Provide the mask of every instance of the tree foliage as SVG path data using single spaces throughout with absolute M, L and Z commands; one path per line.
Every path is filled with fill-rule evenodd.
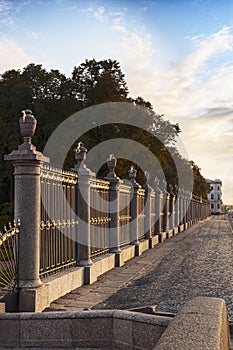
M 3 73 L 0 78 L 0 148 L 1 152 L 0 159 L 0 213 L 6 217 L 12 213 L 13 186 L 11 165 L 3 160 L 4 154 L 8 154 L 21 143 L 18 122 L 20 111 L 26 108 L 30 108 L 38 119 L 37 130 L 33 141 L 37 148 L 42 151 L 49 137 L 56 127 L 70 115 L 92 105 L 109 102 L 127 102 L 144 108 L 147 124 L 143 129 L 137 128 L 130 125 L 114 124 L 102 126 L 97 126 L 81 137 L 88 149 L 90 149 L 99 143 L 110 138 L 127 138 L 141 143 L 155 155 L 162 167 L 168 182 L 174 184 L 178 181 L 174 159 L 181 164 L 184 172 L 192 166 L 194 175 L 194 193 L 206 197 L 207 187 L 198 167 L 182 158 L 175 148 L 176 137 L 181 131 L 178 124 L 173 124 L 161 115 L 156 114 L 150 102 L 146 101 L 141 97 L 133 98 L 129 96 L 129 90 L 124 75 L 121 70 L 119 62 L 110 59 L 97 61 L 93 59 L 74 67 L 71 77 L 67 77 L 56 69 L 48 71 L 40 64 L 31 63 L 22 70 L 10 70 Z M 119 159 L 117 172 L 120 176 L 127 177 L 128 168 L 131 164 L 128 160 Z M 66 158 L 66 166 L 72 167 L 74 163 L 73 147 Z M 142 172 L 139 168 L 138 181 L 142 182 Z M 160 168 L 155 166 L 158 175 L 162 175 Z M 100 169 L 100 175 L 104 175 L 106 168 Z

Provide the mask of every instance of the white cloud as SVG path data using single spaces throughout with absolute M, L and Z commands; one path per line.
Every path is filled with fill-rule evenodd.
M 38 39 L 40 37 L 40 33 L 32 31 L 30 32 L 28 32 L 27 35 L 34 39 Z
M 94 7 L 90 7 L 83 9 L 82 8 L 82 12 L 87 13 L 101 22 L 107 22 L 108 20 L 108 18 L 105 13 L 105 8 L 102 6 L 95 8 Z
M 119 53 L 119 48 L 121 53 L 122 59 L 124 61 L 124 65 L 129 72 L 132 69 L 137 71 L 136 78 L 142 69 L 143 70 L 150 65 L 152 57 L 154 53 L 150 36 L 146 33 L 128 32 L 126 30 L 122 33 L 124 34 L 120 39 L 115 45 Z M 132 79 L 132 76 L 129 78 Z
M 147 6 L 140 8 L 137 13 L 137 14 L 141 14 L 147 12 L 148 8 Z
M 30 1 L 32 0 L 23 0 L 25 1 L 17 0 L 13 1 L 9 0 L 0 0 L 0 23 L 6 26 L 11 29 L 16 29 L 17 26 L 16 26 L 14 18 L 15 14 L 17 14 L 16 15 L 32 2 Z
M 118 32 L 127 33 L 127 32 L 124 26 L 120 25 L 115 25 L 111 27 L 111 30 Z
M 127 71 L 127 80 L 130 86 L 130 90 L 134 91 L 134 87 L 141 87 L 141 82 L 145 76 L 145 70 L 150 64 L 153 56 L 155 52 L 150 34 L 146 30 L 143 26 L 140 27 L 134 20 L 128 16 L 126 21 L 127 8 L 122 9 L 122 11 L 109 12 L 103 7 L 96 8 L 90 7 L 83 10 L 96 19 L 106 24 L 116 36 L 113 41 L 111 49 L 113 57 L 117 57 L 122 65 L 124 70 Z M 140 10 L 146 11 L 147 7 Z M 135 70 L 137 74 L 134 74 Z
M 0 3 L 0 13 L 10 10 L 11 8 L 12 7 L 10 2 L 5 0 L 1 0 Z
M 233 91 L 232 81 L 233 77 L 233 65 L 222 65 L 212 68 L 208 64 L 209 60 L 214 56 L 221 57 L 221 54 L 232 51 L 233 37 L 228 26 L 209 37 L 200 41 L 196 46 L 196 50 L 180 64 L 177 70 L 174 69 L 168 73 L 173 79 L 171 84 L 164 95 L 161 95 L 160 103 L 166 114 L 180 120 L 183 125 L 183 137 L 193 159 L 201 166 L 203 171 L 208 177 L 217 178 L 222 178 L 224 187 L 224 201 L 230 203 L 232 200 L 232 178 L 231 169 L 233 149 L 233 103 L 232 99 Z M 172 89 L 176 89 L 176 95 L 173 100 L 168 97 L 172 95 Z M 208 74 L 204 73 L 208 70 Z
M 0 38 L 0 53 L 1 51 L 0 60 L 1 73 L 2 73 L 6 70 L 13 69 L 18 69 L 23 67 L 29 63 L 33 61 L 33 58 L 26 54 L 22 47 L 14 41 L 12 39 L 6 38 Z
M 233 40 L 232 27 L 223 27 L 220 31 L 208 36 L 199 36 L 188 38 L 191 45 L 191 53 L 165 71 L 159 70 L 155 71 L 150 68 L 151 61 L 154 54 L 152 42 L 148 37 L 141 40 L 132 34 L 121 43 L 121 48 L 125 47 L 125 52 L 127 56 L 124 61 L 127 73 L 126 77 L 131 91 L 135 95 L 140 95 L 152 102 L 157 112 L 162 113 L 170 120 L 181 123 L 182 137 L 190 156 L 202 169 L 203 174 L 210 178 L 222 178 L 224 183 L 224 200 L 229 203 L 232 199 L 233 190 L 231 169 L 232 167 L 233 141 L 233 71 L 232 56 Z
M 103 7 L 99 7 L 95 12 L 94 10 L 93 16 L 99 20 L 103 22 L 107 21 L 106 20 L 105 13 L 104 15 L 105 11 L 105 8 Z

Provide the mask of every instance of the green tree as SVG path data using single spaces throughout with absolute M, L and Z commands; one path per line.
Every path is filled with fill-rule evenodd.
M 134 109 L 132 113 L 137 118 L 138 109 L 145 115 L 145 125 L 141 128 L 119 123 L 109 124 L 100 126 L 97 119 L 94 127 L 80 138 L 89 150 L 100 142 L 113 138 L 124 138 L 133 140 L 142 144 L 153 153 L 162 167 L 168 183 L 178 184 L 178 176 L 176 167 L 177 163 L 185 176 L 192 166 L 194 177 L 194 192 L 198 195 L 206 196 L 208 188 L 198 166 L 188 161 L 181 156 L 175 147 L 177 135 L 181 132 L 178 124 L 173 124 L 169 121 L 164 119 L 164 115 L 156 114 L 151 103 L 139 96 L 135 98 L 129 97 L 129 90 L 119 62 L 110 59 L 97 61 L 94 59 L 83 62 L 78 66 L 74 67 L 71 78 L 68 78 L 57 69 L 47 70 L 40 64 L 31 63 L 22 70 L 9 70 L 3 73 L 0 78 L 0 207 L 0 211 L 6 216 L 11 214 L 13 192 L 12 177 L 13 168 L 3 160 L 4 154 L 8 154 L 22 142 L 20 135 L 18 122 L 20 111 L 26 108 L 31 108 L 38 120 L 36 132 L 33 142 L 39 150 L 43 151 L 45 145 L 52 132 L 60 123 L 72 114 L 85 108 L 97 104 L 112 102 L 122 102 L 131 103 Z M 132 162 L 124 159 L 118 159 L 118 175 L 125 178 L 128 174 L 128 170 Z M 68 167 L 73 167 L 75 161 L 72 147 L 65 162 Z M 152 174 L 162 176 L 161 167 L 148 163 L 148 169 L 154 169 Z M 143 179 L 142 169 L 138 169 L 138 181 L 142 183 Z M 106 166 L 100 170 L 99 175 L 104 176 L 107 172 Z M 128 153 L 130 158 L 134 151 L 129 146 Z
M 74 88 L 74 92 L 76 96 L 77 100 L 81 100 L 83 102 L 83 106 L 85 107 L 106 102 L 120 102 L 127 101 L 128 92 L 128 88 L 125 79 L 124 75 L 121 70 L 119 63 L 115 60 L 105 60 L 97 61 L 94 59 L 90 60 L 87 60 L 79 66 L 74 68 L 72 75 L 72 79 Z

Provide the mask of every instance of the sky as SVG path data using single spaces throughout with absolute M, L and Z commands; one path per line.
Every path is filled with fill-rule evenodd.
M 226 0 L 67 0 L 0 0 L 0 74 L 10 69 L 21 69 L 30 63 L 42 64 L 47 70 L 58 69 L 70 77 L 73 69 L 87 59 L 115 59 L 119 61 L 132 97 L 141 96 L 152 103 L 156 112 L 164 115 L 166 119 L 179 124 L 182 131 L 181 137 L 190 158 L 200 167 L 203 176 L 210 179 L 221 179 L 223 183 L 223 200 L 225 204 L 233 204 L 233 1 Z

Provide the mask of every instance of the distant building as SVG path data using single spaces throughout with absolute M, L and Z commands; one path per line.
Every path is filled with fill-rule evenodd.
M 206 179 L 207 183 L 209 183 L 210 187 L 210 191 L 208 194 L 208 200 L 210 201 L 211 213 L 212 214 L 220 214 L 222 211 L 222 182 L 220 179 L 210 180 L 211 179 Z

